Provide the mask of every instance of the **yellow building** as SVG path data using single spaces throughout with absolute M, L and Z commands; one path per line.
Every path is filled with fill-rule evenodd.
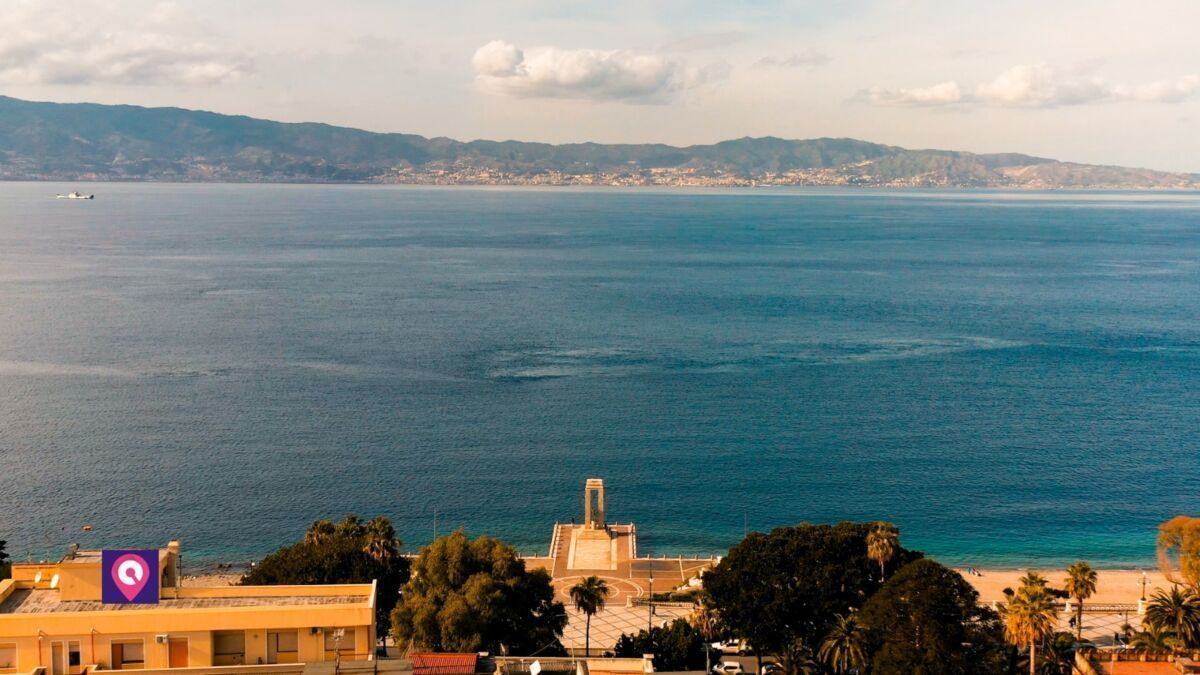
M 375 584 L 182 587 L 178 571 L 179 543 L 174 541 L 159 551 L 159 603 L 150 605 L 118 605 L 101 603 L 101 551 L 78 551 L 55 563 L 13 563 L 11 579 L 0 581 L 0 673 L 31 673 L 43 668 L 46 675 L 74 675 L 98 669 L 110 670 L 263 665 L 263 670 L 281 670 L 272 664 L 363 661 L 372 660 L 375 641 Z

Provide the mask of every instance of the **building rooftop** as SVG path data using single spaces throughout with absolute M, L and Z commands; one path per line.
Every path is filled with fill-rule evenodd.
M 368 602 L 370 596 L 357 594 L 333 595 L 250 595 L 255 589 L 247 588 L 247 596 L 163 598 L 156 605 L 110 604 L 87 600 L 62 600 L 58 590 L 42 589 L 15 590 L 0 605 L 0 614 L 30 614 L 97 611 L 135 611 L 149 609 L 183 609 L 298 606 L 360 604 Z

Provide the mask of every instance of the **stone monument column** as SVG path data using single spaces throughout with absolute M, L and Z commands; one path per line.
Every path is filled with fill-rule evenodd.
M 603 480 L 593 478 L 587 480 L 585 486 L 585 512 L 584 527 L 588 529 L 605 529 L 605 502 Z

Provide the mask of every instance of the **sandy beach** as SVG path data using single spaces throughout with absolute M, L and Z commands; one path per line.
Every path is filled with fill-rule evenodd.
M 231 586 L 236 584 L 241 580 L 242 574 L 226 574 L 212 573 L 214 574 L 183 575 L 182 580 L 182 586 L 195 587 Z
M 979 593 L 982 602 L 1004 601 L 1003 589 L 1019 587 L 1019 578 L 1031 571 L 1036 571 L 1048 579 L 1052 587 L 1062 588 L 1066 575 L 1064 569 L 987 569 L 975 568 L 982 576 L 971 574 L 967 568 L 955 568 Z M 1099 604 L 1135 604 L 1142 596 L 1143 570 L 1098 570 L 1097 593 L 1087 602 Z M 1157 588 L 1170 588 L 1170 584 L 1159 570 L 1149 568 L 1145 570 L 1146 586 L 1146 597 L 1150 597 Z

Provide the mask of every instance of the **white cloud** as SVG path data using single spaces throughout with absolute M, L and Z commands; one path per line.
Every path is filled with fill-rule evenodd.
M 1001 73 L 990 81 L 977 85 L 972 92 L 953 80 L 928 87 L 891 89 L 875 87 L 859 93 L 858 99 L 875 105 L 940 106 L 971 103 L 996 107 L 1046 108 L 1102 103 L 1137 102 L 1176 103 L 1185 101 L 1200 92 L 1200 76 L 1192 75 L 1134 85 L 1112 83 L 1096 75 L 1076 70 L 1058 68 L 1042 63 L 1017 65 Z
M 488 77 L 508 77 L 515 76 L 524 59 L 524 53 L 514 45 L 498 40 L 486 44 L 478 49 L 473 56 L 472 65 L 477 75 Z
M 1107 100 L 1111 96 L 1110 87 L 1102 80 L 1093 76 L 1083 76 L 1058 69 L 1045 64 L 1014 66 L 991 81 L 980 85 L 975 89 L 979 100 L 990 105 L 1028 107 L 1052 107 L 1090 103 Z
M 526 98 L 564 98 L 651 103 L 665 101 L 674 93 L 697 86 L 718 76 L 719 69 L 703 70 L 689 67 L 679 61 L 657 54 L 622 50 L 564 49 L 545 47 L 525 51 L 507 42 L 495 40 L 477 49 L 472 59 L 477 81 L 483 90 L 493 94 Z
M 1172 103 L 1181 102 L 1200 92 L 1200 75 L 1190 75 L 1171 80 L 1163 80 L 1140 85 L 1130 88 L 1118 86 L 1113 89 L 1115 96 L 1127 100 Z
M 963 102 L 966 98 L 959 84 L 950 80 L 939 84 L 921 88 L 910 88 L 890 89 L 875 87 L 860 92 L 859 98 L 874 105 L 887 106 L 942 106 L 951 105 Z
M 212 85 L 237 77 L 251 69 L 250 58 L 233 50 L 223 50 L 205 42 L 177 35 L 168 30 L 171 23 L 179 18 L 169 5 L 156 6 L 137 23 L 117 22 L 117 27 L 102 31 L 88 28 L 94 22 L 80 21 L 79 17 L 90 13 L 86 6 L 69 11 L 26 2 L 0 18 L 0 81 L 13 84 L 86 84 L 91 83 L 149 85 L 161 84 Z

